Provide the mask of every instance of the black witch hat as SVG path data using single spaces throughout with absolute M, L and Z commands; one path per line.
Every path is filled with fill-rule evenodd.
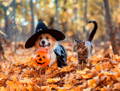
M 60 31 L 55 29 L 50 29 L 45 25 L 46 24 L 41 21 L 39 21 L 36 28 L 35 33 L 27 40 L 25 44 L 25 48 L 29 48 L 34 46 L 36 39 L 37 41 L 38 36 L 44 33 L 47 33 L 54 37 L 57 41 L 64 40 L 65 39 L 65 35 Z

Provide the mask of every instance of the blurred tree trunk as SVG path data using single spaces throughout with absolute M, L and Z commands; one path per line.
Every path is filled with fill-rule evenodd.
M 14 16 L 16 12 L 15 13 L 16 7 L 16 0 L 12 0 L 10 4 L 7 6 L 5 6 L 0 3 L 0 7 L 3 9 L 4 13 L 4 22 L 5 20 L 4 29 L 7 36 L 7 39 L 11 39 L 11 36 L 14 36 L 10 34 L 14 34 L 15 33 L 11 33 L 13 29 L 12 30 L 13 26 L 12 25 L 14 24 L 11 24 L 15 21 L 15 17 Z M 7 12 L 9 8 L 13 8 L 12 14 L 9 10 L 9 15 Z
M 30 4 L 31 14 L 31 35 L 33 33 L 34 29 L 35 25 L 34 27 L 34 9 L 33 0 L 30 0 Z
M 84 6 L 84 9 L 83 7 L 84 11 L 83 16 L 85 24 L 83 27 L 83 31 L 86 35 L 85 38 L 89 39 L 87 37 L 89 36 L 89 32 L 85 29 L 87 28 L 85 28 L 88 21 L 88 16 L 87 18 L 88 10 L 88 0 L 84 0 L 84 4 L 83 2 Z
M 2 43 L 0 41 L 0 62 L 2 58 L 3 60 L 4 53 L 3 46 L 2 48 Z
M 84 20 L 86 24 L 88 20 L 88 18 L 87 20 L 88 8 L 88 0 L 84 0 Z
M 66 33 L 68 29 L 68 24 L 67 20 L 66 20 L 62 22 L 63 30 L 64 33 Z M 63 12 L 66 13 L 67 13 L 67 10 L 66 5 L 68 0 L 64 0 Z
M 59 9 L 58 11 L 59 7 L 59 0 L 55 0 L 55 7 L 56 5 L 55 11 L 56 9 L 55 14 L 54 22 L 54 26 L 56 29 L 60 29 L 59 22 Z
M 4 27 L 5 32 L 7 35 L 8 40 L 10 38 L 9 29 L 9 22 L 7 21 L 9 21 L 7 13 L 7 7 L 3 7 L 4 13 L 5 26 Z
M 49 28 L 54 28 L 54 16 L 51 16 L 50 18 L 49 25 L 48 23 Z
M 13 23 L 12 21 L 13 25 L 14 26 L 12 26 L 15 33 L 14 38 L 15 44 L 14 48 L 14 52 L 16 52 L 16 42 L 18 37 L 17 36 L 18 31 L 17 33 L 16 19 L 16 7 L 17 9 L 16 4 L 16 0 L 13 0 L 13 14 L 12 19 Z
M 16 26 L 16 8 L 17 8 L 16 4 L 16 0 L 13 0 L 13 18 L 12 16 L 13 20 L 12 18 L 14 26 L 15 28 Z
M 107 28 L 107 31 L 109 35 L 112 47 L 114 55 L 115 54 L 119 54 L 119 52 L 118 52 L 115 38 L 115 33 L 112 21 L 112 18 L 110 13 L 109 0 L 103 0 L 104 4 L 105 12 L 105 20 Z
M 0 62 L 4 57 L 4 50 L 2 44 L 2 37 L 0 35 Z

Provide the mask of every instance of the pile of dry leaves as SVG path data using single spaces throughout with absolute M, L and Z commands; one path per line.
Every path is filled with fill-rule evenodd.
M 33 61 L 31 61 L 31 56 L 33 52 L 34 49 L 31 49 L 27 50 L 21 47 L 16 50 L 16 53 L 13 53 L 12 46 L 10 47 L 6 47 L 5 55 L 6 59 L 7 60 L 0 61 L 0 91 L 47 91 L 119 91 L 120 89 L 120 56 L 114 55 L 111 56 L 112 53 L 108 52 L 108 54 L 102 55 L 104 54 L 104 50 L 102 50 L 102 49 L 95 53 L 98 54 L 93 56 L 88 60 L 90 61 L 92 65 L 91 68 L 85 68 L 84 70 L 80 70 L 77 63 L 77 58 L 71 48 L 68 46 L 71 46 L 67 44 L 63 44 L 66 46 L 68 54 L 68 61 L 67 59 L 68 64 L 69 65 L 63 68 L 58 68 L 55 63 L 51 68 L 42 69 L 38 66 L 35 65 Z

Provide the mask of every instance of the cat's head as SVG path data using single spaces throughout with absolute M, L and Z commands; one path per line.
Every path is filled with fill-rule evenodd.
M 73 49 L 74 51 L 78 51 L 80 47 L 81 48 L 84 44 L 85 46 L 85 42 L 83 40 L 79 40 L 75 39 L 74 41 L 74 45 Z

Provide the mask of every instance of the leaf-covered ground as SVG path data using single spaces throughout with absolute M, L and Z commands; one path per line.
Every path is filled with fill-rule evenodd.
M 0 63 L 0 91 L 120 91 L 120 56 L 114 55 L 112 53 L 109 49 L 109 48 L 105 50 L 99 47 L 95 47 L 95 52 L 92 57 L 88 60 L 92 65 L 91 68 L 87 68 L 87 66 L 84 70 L 80 70 L 77 61 L 76 53 L 72 51 L 72 45 L 69 43 L 64 43 L 65 48 L 66 47 L 68 55 L 68 61 L 67 59 L 68 66 L 67 66 L 63 68 L 58 68 L 55 63 L 52 67 L 50 67 L 45 69 L 45 70 L 40 68 L 39 66 L 35 65 L 33 61 L 31 61 L 31 56 L 33 53 L 33 49 L 26 49 L 22 48 L 22 45 L 19 45 L 16 51 L 16 53 L 13 52 L 14 48 L 14 45 L 10 45 L 5 47 L 5 54 L 6 60 L 1 60 Z

